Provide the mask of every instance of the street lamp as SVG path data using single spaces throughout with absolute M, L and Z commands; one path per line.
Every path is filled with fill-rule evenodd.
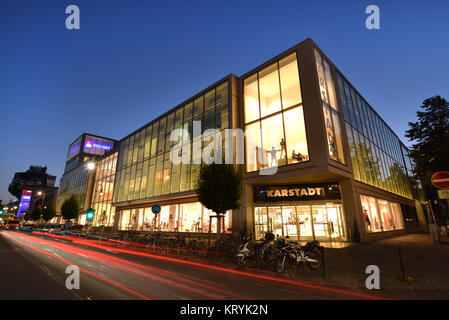
M 93 170 L 95 167 L 95 163 L 91 162 L 89 162 L 86 167 L 88 170 Z

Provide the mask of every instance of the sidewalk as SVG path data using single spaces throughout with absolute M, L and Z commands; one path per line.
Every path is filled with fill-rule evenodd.
M 290 276 L 300 281 L 312 282 L 318 284 L 340 286 L 363 292 L 368 292 L 396 299 L 449 299 L 449 237 L 441 237 L 442 243 L 434 245 L 429 234 L 406 234 L 406 235 L 364 244 L 358 244 L 339 249 L 325 248 L 327 275 L 324 280 L 317 272 L 313 272 L 306 268 L 302 274 L 300 270 L 290 272 Z M 377 265 L 380 270 L 380 290 L 366 290 L 365 281 L 368 276 L 365 272 L 367 265 Z M 405 274 L 407 280 L 403 280 L 399 255 L 400 247 Z

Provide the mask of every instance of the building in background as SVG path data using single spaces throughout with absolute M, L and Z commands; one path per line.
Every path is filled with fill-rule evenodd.
M 363 242 L 404 233 L 407 225 L 427 223 L 423 204 L 424 200 L 418 184 L 410 180 L 413 164 L 408 155 L 408 150 L 393 131 L 311 39 L 308 39 L 239 77 L 231 74 L 223 78 L 117 142 L 107 139 L 100 143 L 90 143 L 94 137 L 84 134 L 70 146 L 64 175 L 61 181 L 59 202 L 70 194 L 77 194 L 85 210 L 92 206 L 96 212 L 94 224 L 110 226 L 118 230 L 155 230 L 177 233 L 182 232 L 200 235 L 217 229 L 214 214 L 202 206 L 194 191 L 194 182 L 199 170 L 202 152 L 209 152 L 216 141 L 221 141 L 224 147 L 224 129 L 240 129 L 246 131 L 241 146 L 244 150 L 242 208 L 227 213 L 222 230 L 237 237 L 242 232 L 254 233 L 259 240 L 267 232 L 302 240 L 317 239 L 321 241 L 349 241 L 353 239 L 356 224 Z M 170 161 L 170 152 L 185 155 L 185 148 L 190 148 L 190 162 L 177 164 Z M 174 129 L 185 129 L 190 135 L 178 137 L 173 141 L 169 138 Z M 95 161 L 95 177 L 85 168 L 88 161 Z M 151 207 L 155 204 L 161 205 L 161 212 L 157 215 L 152 214 Z M 193 131 L 193 121 L 201 121 L 201 132 Z M 102 154 L 93 159 L 92 149 L 95 145 Z M 192 144 L 198 144 L 201 151 L 193 151 Z M 270 176 L 259 172 L 274 169 Z M 216 133 L 204 132 L 208 129 L 217 129 Z M 238 139 L 234 139 L 234 148 L 238 147 Z
M 7 190 L 18 199 L 19 203 L 16 215 L 19 216 L 23 216 L 26 211 L 32 210 L 37 203 L 44 206 L 55 206 L 56 202 L 56 196 L 58 189 L 55 185 L 56 177 L 47 173 L 47 167 L 39 166 L 31 166 L 26 172 L 16 172 L 12 181 Z M 44 197 L 47 193 L 48 197 Z
M 79 223 L 84 222 L 86 209 L 90 208 L 93 188 L 96 170 L 96 162 L 103 157 L 113 153 L 117 145 L 117 141 L 106 138 L 84 133 L 69 146 L 64 173 L 60 180 L 59 191 L 56 207 L 57 217 L 56 221 L 61 221 L 61 207 L 64 201 L 73 195 L 77 198 L 80 208 Z

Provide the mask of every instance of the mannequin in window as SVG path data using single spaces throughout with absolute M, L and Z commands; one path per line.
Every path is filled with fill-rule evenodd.
M 303 157 L 302 154 L 298 153 L 300 152 L 296 153 L 295 154 L 295 150 L 293 150 L 291 158 L 294 160 L 298 161 L 299 162 L 303 161 Z
M 363 213 L 364 219 L 366 226 L 367 229 L 370 233 L 371 229 L 371 223 L 369 218 L 368 213 L 366 209 L 363 209 Z
M 286 143 L 284 139 L 285 138 L 282 138 L 280 143 L 281 149 L 280 148 L 281 153 L 280 158 L 282 158 L 283 154 L 285 158 L 286 154 Z
M 273 162 L 274 162 L 274 166 L 277 166 L 277 158 L 276 156 L 278 151 L 281 151 L 274 148 L 276 147 L 272 146 L 272 148 L 269 152 L 268 150 L 267 153 L 270 153 L 271 157 L 271 166 L 273 166 Z

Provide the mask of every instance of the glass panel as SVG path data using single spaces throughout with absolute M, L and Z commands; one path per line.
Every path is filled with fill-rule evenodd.
M 244 103 L 245 119 L 245 123 L 253 121 L 260 117 L 259 110 L 258 84 L 257 79 L 257 74 L 253 74 L 255 75 L 251 76 L 244 80 Z
M 268 224 L 267 207 L 256 207 L 255 210 L 255 239 L 259 240 L 260 239 L 264 239 L 265 237 L 265 233 L 269 232 L 268 231 Z
M 269 231 L 273 233 L 275 235 L 283 236 L 283 227 L 282 214 L 281 207 L 268 207 L 268 215 Z
M 285 165 L 286 163 L 285 141 L 284 136 L 282 119 L 282 115 L 280 114 L 271 117 L 262 121 L 262 139 L 263 147 L 262 156 L 266 157 L 263 162 L 267 167 L 280 166 Z
M 312 218 L 315 238 L 329 238 L 329 230 L 327 222 L 327 217 L 326 206 L 324 205 L 313 205 L 312 208 Z
M 198 97 L 200 98 L 195 99 L 194 104 L 194 116 L 198 116 L 202 114 L 203 112 L 203 96 Z
M 245 136 L 246 142 L 246 164 L 247 172 L 257 171 L 261 166 L 259 163 L 259 158 L 261 159 L 263 158 L 257 155 L 262 153 L 261 144 L 260 125 L 259 121 L 250 125 L 247 125 L 245 130 L 246 138 Z
M 193 203 L 180 204 L 180 210 L 178 222 L 178 230 L 182 232 L 202 232 L 202 205 L 198 202 Z
M 296 206 L 297 215 L 298 219 L 299 227 L 300 225 L 299 239 L 310 239 L 313 237 L 313 233 L 311 219 L 311 207 L 309 206 Z
M 297 61 L 296 54 L 295 52 L 287 57 L 279 61 L 279 69 L 281 81 L 282 97 L 282 103 L 284 109 L 297 104 L 301 103 L 301 92 Z
M 342 206 L 339 204 L 328 204 L 326 205 L 327 209 L 327 228 L 331 239 L 340 239 L 344 237 L 343 223 L 342 218 Z
M 296 211 L 296 207 L 294 206 L 284 206 L 286 207 L 282 207 L 282 212 L 283 228 L 284 228 L 283 232 L 285 236 L 288 236 L 293 238 L 297 238 L 299 229 L 299 222 L 297 218 Z
M 337 111 L 338 111 L 336 100 L 335 90 L 330 66 L 324 58 L 323 59 L 324 64 L 326 79 L 326 83 L 330 101 L 330 106 L 333 108 Z
M 344 164 L 345 162 L 343 150 L 342 137 L 340 124 L 339 113 L 332 109 L 332 119 L 333 123 L 334 135 L 337 149 L 337 157 L 338 161 Z
M 271 114 L 281 110 L 280 94 L 279 81 L 279 76 L 278 72 L 277 63 L 276 63 L 266 68 L 259 73 L 259 80 L 260 100 L 261 118 Z
M 215 108 L 215 89 L 212 89 L 205 94 L 204 99 L 204 108 L 205 112 L 211 109 Z
M 290 164 L 308 160 L 308 151 L 303 112 L 302 106 L 290 110 L 285 112 L 284 113 L 285 130 L 287 147 L 286 151 L 288 160 L 288 164 Z
M 221 107 L 227 107 L 228 105 L 228 82 L 225 82 L 217 87 L 216 90 L 216 105 L 217 109 Z

